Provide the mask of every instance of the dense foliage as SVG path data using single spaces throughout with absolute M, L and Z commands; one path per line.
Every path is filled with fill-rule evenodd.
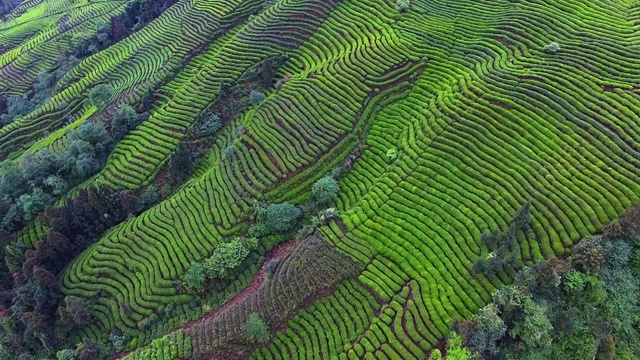
M 493 301 L 468 320 L 454 324 L 454 328 L 462 337 L 469 353 L 475 354 L 474 358 L 491 359 L 635 359 L 640 352 L 640 309 L 637 304 L 640 299 L 640 239 L 636 224 L 638 210 L 634 209 L 622 220 L 611 225 L 605 235 L 587 237 L 573 247 L 572 255 L 565 259 L 553 259 L 536 263 L 519 271 L 513 283 L 497 290 L 492 297 Z M 447 359 L 454 358 L 448 354 Z
M 185 274 L 184 279 L 188 287 L 197 290 L 202 290 L 207 282 L 224 279 L 228 278 L 239 265 L 243 262 L 250 252 L 256 249 L 259 241 L 255 238 L 245 238 L 235 237 L 229 241 L 218 244 L 215 248 L 211 256 L 200 262 L 193 262 Z
M 19 242 L 6 247 L 5 258 L 9 273 L 13 274 L 14 284 L 3 284 L 1 307 L 9 310 L 10 317 L 2 323 L 1 336 L 2 344 L 15 352 L 48 350 L 68 346 L 69 339 L 66 335 L 74 329 L 84 327 L 92 321 L 91 311 L 84 300 L 74 296 L 65 297 L 61 294 L 56 275 L 77 255 L 85 249 L 108 229 L 133 214 L 138 214 L 143 208 L 140 200 L 131 190 L 115 191 L 108 188 L 90 188 L 86 190 L 80 190 L 73 200 L 62 206 L 48 207 L 39 215 L 39 220 L 48 229 L 31 250 Z
M 316 201 L 319 205 L 327 205 L 331 203 L 337 196 L 340 189 L 336 180 L 329 176 L 324 176 L 314 183 L 312 188 L 312 192 L 314 197 Z
M 64 150 L 60 152 L 53 152 L 45 147 L 34 154 L 28 154 L 22 157 L 19 163 L 15 162 L 5 162 L 0 170 L 0 209 L 1 227 L 9 230 L 20 227 L 24 222 L 32 220 L 46 205 L 50 205 L 54 200 L 67 192 L 70 188 L 87 179 L 102 167 L 111 149 L 111 137 L 102 124 L 88 122 L 68 133 L 61 141 Z

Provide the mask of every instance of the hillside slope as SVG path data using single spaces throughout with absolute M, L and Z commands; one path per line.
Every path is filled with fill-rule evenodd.
M 83 122 L 102 123 L 115 139 L 101 165 L 47 199 L 47 205 L 72 203 L 81 190 L 101 186 L 142 195 L 151 185 L 162 190 L 161 200 L 123 216 L 56 273 L 61 295 L 83 298 L 92 310 L 92 323 L 72 329 L 72 345 L 89 338 L 131 358 L 245 358 L 360 358 L 421 359 L 448 334 L 452 320 L 468 318 L 491 300 L 491 293 L 511 279 L 522 265 L 565 254 L 572 244 L 619 217 L 640 195 L 640 119 L 639 2 L 633 1 L 479 1 L 419 0 L 391 2 L 374 0 L 176 0 L 134 8 L 126 1 L 28 0 L 15 7 L 0 24 L 0 93 L 10 99 L 26 95 L 32 107 L 9 119 L 11 102 L 0 108 L 7 116 L 0 131 L 0 154 L 6 174 L 12 166 L 22 169 L 46 153 L 63 154 Z M 340 217 L 315 227 L 313 234 L 275 256 L 271 249 L 296 234 L 260 236 L 259 244 L 232 277 L 214 283 L 209 291 L 197 294 L 180 284 L 192 263 L 208 258 L 221 243 L 250 231 L 255 202 L 297 204 L 303 211 L 306 224 L 321 208 L 312 208 L 312 185 L 337 166 L 343 169 L 337 199 L 323 207 L 335 207 Z M 517 240 L 509 249 L 514 262 L 491 277 L 471 270 L 475 261 L 492 251 L 481 240 L 482 232 L 508 228 L 513 214 L 531 201 L 531 228 L 517 232 Z M 5 228 L 15 235 L 13 241 L 31 246 L 47 235 L 48 225 L 34 215 Z M 265 344 L 244 341 L 243 324 L 250 313 L 258 313 L 273 332 Z M 125 103 L 144 116 L 118 139 L 114 120 Z M 181 182 L 174 176 L 178 155 L 184 148 L 193 155 L 193 169 Z M 202 124 L 211 113 L 219 118 L 221 129 L 213 136 L 203 135 Z M 102 103 L 87 100 L 97 87 L 107 84 L 111 90 Z M 44 75 L 59 71 L 45 94 L 41 89 Z M 274 274 L 265 276 L 265 260 L 278 258 Z M 29 279 L 20 262 L 11 273 Z M 113 346 L 113 333 L 126 339 L 123 346 Z M 127 14 L 136 10 L 140 19 L 134 27 Z M 32 352 L 47 352 L 47 346 L 36 344 Z M 2 190 L 11 205 L 17 196 Z

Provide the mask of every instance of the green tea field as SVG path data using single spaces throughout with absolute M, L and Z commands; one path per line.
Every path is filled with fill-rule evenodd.
M 545 358 L 510 356 L 464 343 L 472 352 L 457 356 L 450 337 L 455 324 L 482 313 L 496 291 L 514 282 L 519 271 L 544 260 L 569 258 L 579 240 L 600 233 L 640 201 L 640 1 L 634 0 L 77 0 L 0 0 L 0 238 L 3 263 L 0 267 L 0 359 L 430 359 L 437 359 L 434 350 L 451 359 Z M 593 356 L 567 351 L 565 359 L 640 359 L 614 332 L 605 332 L 619 343 L 617 356 L 603 356 L 605 337 L 593 339 Z M 634 323 L 623 329 L 640 330 L 640 310 L 633 308 Z

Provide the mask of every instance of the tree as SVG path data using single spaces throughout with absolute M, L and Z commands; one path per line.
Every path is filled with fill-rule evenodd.
M 603 249 L 600 243 L 600 237 L 589 237 L 581 241 L 573 247 L 572 260 L 573 265 L 579 270 L 581 270 L 593 274 L 598 272 L 605 259 Z
M 97 343 L 87 339 L 78 347 L 76 354 L 76 360 L 98 360 L 102 358 L 100 355 L 100 348 Z
M 291 229 L 302 215 L 301 211 L 295 206 L 285 201 L 284 203 L 272 204 L 267 207 L 264 216 L 264 222 L 271 233 L 283 233 Z
M 53 200 L 50 195 L 46 193 L 40 188 L 35 188 L 31 193 L 22 195 L 19 197 L 17 204 L 20 204 L 22 208 L 22 213 L 24 217 L 24 220 L 29 221 L 34 219 L 36 214 L 48 204 Z
M 114 351 L 119 352 L 123 351 L 125 349 L 127 340 L 127 336 L 126 335 L 122 333 L 122 331 L 117 328 L 115 328 L 110 332 L 109 336 L 109 340 L 111 343 L 113 347 Z
M 543 51 L 547 52 L 548 53 L 556 53 L 561 50 L 561 47 L 559 43 L 555 42 L 551 42 L 544 46 Z
M 8 163 L 5 162 L 0 169 L 0 197 L 7 199 L 11 199 L 15 198 L 26 191 L 26 187 L 23 179 L 21 170 L 16 164 L 12 162 Z
M 89 99 L 91 104 L 99 108 L 105 106 L 111 99 L 115 92 L 114 88 L 110 85 L 106 84 L 100 84 L 93 88 L 89 94 Z
M 160 194 L 157 189 L 154 185 L 149 185 L 147 188 L 140 197 L 143 207 L 147 208 L 158 202 L 160 199 Z
M 334 179 L 329 176 L 324 176 L 315 182 L 312 187 L 312 192 L 315 199 L 318 204 L 323 205 L 327 205 L 333 201 L 337 197 L 339 190 L 338 183 Z
M 8 124 L 12 122 L 18 118 L 29 113 L 34 109 L 34 105 L 29 100 L 28 95 L 21 96 L 8 96 L 6 99 L 6 107 L 5 112 L 0 117 L 0 125 L 4 125 Z
M 249 250 L 244 246 L 239 238 L 235 238 L 229 242 L 219 244 L 215 249 L 211 257 L 204 261 L 205 272 L 208 278 L 212 279 L 219 278 L 226 278 L 229 274 L 229 272 L 239 266 L 242 261 L 248 256 Z
M 71 133 L 70 138 L 82 140 L 87 142 L 92 145 L 98 155 L 99 154 L 106 152 L 111 144 L 111 138 L 103 123 L 85 122 L 81 126 Z
M 90 324 L 92 319 L 92 312 L 87 303 L 82 298 L 70 295 L 64 298 L 65 306 L 58 309 L 61 320 L 66 323 L 70 323 L 77 327 L 81 327 Z
M 27 154 L 22 157 L 20 161 L 20 167 L 23 179 L 28 182 L 31 187 L 41 186 L 45 178 L 51 174 L 55 174 L 60 166 L 61 160 L 57 155 L 53 153 L 47 148 L 43 148 L 35 154 Z
M 249 314 L 244 326 L 244 329 L 249 339 L 253 341 L 254 340 L 263 343 L 269 340 L 269 330 L 266 324 L 256 312 Z
M 198 290 L 202 290 L 206 281 L 205 269 L 203 264 L 198 262 L 192 262 L 190 267 L 185 274 L 185 281 L 189 287 Z
M 249 95 L 250 103 L 253 105 L 258 105 L 264 101 L 266 97 L 267 96 L 263 93 L 257 90 L 252 90 Z
M 118 199 L 120 204 L 120 209 L 125 212 L 128 217 L 130 213 L 131 214 L 136 214 L 142 210 L 142 205 L 140 200 L 132 190 L 123 190 L 118 193 Z
M 184 144 L 180 143 L 180 144 L 171 158 L 170 163 L 170 171 L 173 177 L 178 184 L 183 182 L 187 180 L 191 173 L 193 165 L 193 161 L 191 155 L 189 151 Z
M 142 98 L 141 104 L 144 111 L 148 111 L 153 103 L 155 99 L 154 89 L 150 86 L 146 89 L 145 93 Z
M 519 285 L 508 285 L 499 289 L 492 294 L 493 303 L 498 307 L 502 318 L 508 326 L 519 319 L 522 313 L 522 309 L 525 303 L 530 297 L 526 287 Z
M 276 67 L 275 67 L 271 58 L 266 58 L 263 63 L 262 66 L 262 80 L 263 84 L 262 84 L 264 88 L 268 88 L 272 85 L 273 81 L 276 71 Z
M 510 332 L 511 337 L 519 336 L 529 348 L 539 348 L 534 351 L 540 352 L 543 349 L 548 349 L 552 342 L 552 333 L 553 327 L 547 315 L 547 307 L 536 304 L 530 297 L 525 301 L 524 308 L 525 316 L 523 321 L 517 323 L 515 327 Z
M 116 111 L 112 118 L 111 127 L 111 132 L 116 139 L 120 139 L 124 137 L 127 133 L 138 125 L 139 121 L 139 117 L 137 113 L 134 108 L 128 105 L 122 104 Z
M 42 181 L 46 186 L 50 188 L 50 192 L 54 195 L 61 195 L 65 193 L 69 187 L 67 182 L 61 177 L 57 175 L 50 175 Z
M 205 120 L 200 128 L 201 134 L 205 136 L 211 136 L 216 134 L 222 127 L 222 123 L 219 116 L 216 114 L 210 114 Z
M 102 48 L 106 48 L 110 43 L 110 40 L 109 35 L 111 31 L 111 24 L 104 21 L 99 21 L 96 25 L 96 37 L 100 44 Z
M 477 324 L 477 328 L 474 334 L 470 338 L 470 346 L 475 350 L 481 353 L 487 351 L 493 354 L 497 352 L 498 350 L 496 343 L 505 335 L 507 328 L 504 322 L 498 314 L 498 309 L 496 305 L 492 303 L 482 308 L 473 318 Z
M 460 335 L 452 331 L 448 338 L 446 347 L 447 353 L 446 360 L 472 360 L 472 353 L 468 349 L 463 346 L 463 341 Z

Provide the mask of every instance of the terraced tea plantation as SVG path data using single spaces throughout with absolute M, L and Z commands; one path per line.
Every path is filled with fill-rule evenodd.
M 539 260 L 567 256 L 576 241 L 599 231 L 640 200 L 640 2 L 633 0 L 388 0 L 26 0 L 0 3 L 0 176 L 0 238 L 6 263 L 0 267 L 0 359 L 427 359 L 434 348 L 442 349 L 455 321 L 470 318 L 492 300 L 492 292 L 512 282 L 518 270 Z M 488 240 L 490 231 L 511 239 L 500 247 Z

